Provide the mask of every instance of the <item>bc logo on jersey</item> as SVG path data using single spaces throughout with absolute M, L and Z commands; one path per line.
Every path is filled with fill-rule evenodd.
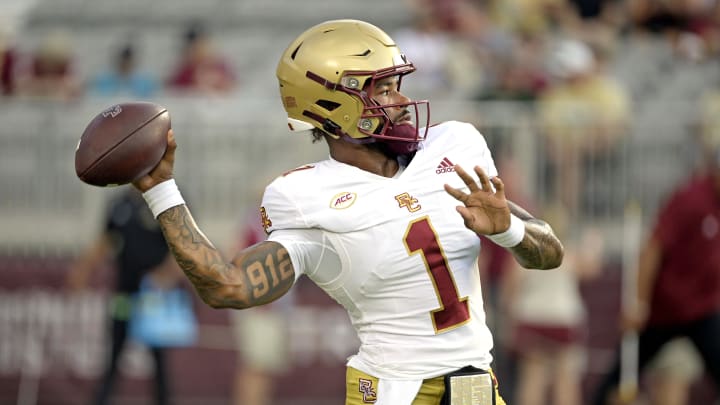
M 348 208 L 353 205 L 357 198 L 357 194 L 352 192 L 341 192 L 332 197 L 330 204 L 330 208 L 337 209 L 344 209 Z
M 415 212 L 421 209 L 421 206 L 416 198 L 413 197 L 406 192 L 399 195 L 396 195 L 395 198 L 398 203 L 400 208 L 407 208 L 409 212 Z
M 376 403 L 376 393 L 372 386 L 372 380 L 361 378 L 359 378 L 359 390 L 363 395 L 363 403 Z

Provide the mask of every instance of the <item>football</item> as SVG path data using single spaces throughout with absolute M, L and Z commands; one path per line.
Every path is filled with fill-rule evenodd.
M 167 147 L 167 133 L 171 127 L 169 112 L 165 107 L 149 102 L 130 102 L 110 106 L 93 118 L 84 131 L 77 145 L 75 156 L 75 168 L 77 177 L 87 184 L 104 187 L 127 184 L 149 173 L 160 161 Z

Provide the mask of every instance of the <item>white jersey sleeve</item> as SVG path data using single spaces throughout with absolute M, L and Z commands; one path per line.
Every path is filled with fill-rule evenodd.
M 305 274 L 317 280 L 315 281 L 321 283 L 323 278 L 333 278 L 335 274 L 339 273 L 341 266 L 339 256 L 327 239 L 322 231 L 317 229 L 284 229 L 274 231 L 269 235 L 268 240 L 280 243 L 287 249 L 295 271 L 295 281 L 303 274 Z M 319 280 L 314 276 L 321 275 Z

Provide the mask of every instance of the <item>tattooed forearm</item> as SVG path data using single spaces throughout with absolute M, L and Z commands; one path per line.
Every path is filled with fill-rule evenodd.
M 533 269 L 552 269 L 557 267 L 561 264 L 564 252 L 562 244 L 553 231 L 549 224 L 544 221 L 535 218 L 525 210 L 516 204 L 508 201 L 508 204 L 512 213 L 524 221 L 525 225 L 525 236 L 519 245 L 509 248 L 519 264 L 526 268 Z
M 264 242 L 253 246 L 239 253 L 230 264 L 200 230 L 185 206 L 176 206 L 159 215 L 158 219 L 169 247 L 183 271 L 195 287 L 200 297 L 209 305 L 216 308 L 230 307 L 235 308 L 246 308 L 268 303 L 280 297 L 291 287 L 294 280 L 294 272 L 287 252 L 280 244 L 272 242 Z
M 525 236 L 521 243 L 509 249 L 516 259 L 523 267 L 531 269 L 552 269 L 557 267 L 561 264 L 563 256 L 563 247 L 561 243 L 555 235 L 549 225 L 543 221 L 536 219 L 524 220 L 526 229 Z

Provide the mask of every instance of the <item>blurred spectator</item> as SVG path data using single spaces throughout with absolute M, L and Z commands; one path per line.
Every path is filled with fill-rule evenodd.
M 634 305 L 628 305 L 622 315 L 623 330 L 638 331 L 638 372 L 642 373 L 649 361 L 673 338 L 686 337 L 693 343 L 703 360 L 706 370 L 715 383 L 716 392 L 720 392 L 720 299 L 720 147 L 716 147 L 705 168 L 680 184 L 670 196 L 658 214 L 655 225 L 639 254 L 637 285 Z M 621 349 L 617 349 L 617 361 L 602 380 L 595 395 L 593 405 L 607 405 L 617 395 L 613 393 L 619 381 Z
M 492 87 L 495 77 L 496 60 L 514 47 L 514 39 L 506 32 L 499 30 L 490 19 L 485 4 L 464 0 L 415 0 L 410 2 L 415 19 L 413 27 L 400 30 L 394 36 L 398 44 L 418 68 L 417 73 L 425 77 L 417 82 L 407 83 L 412 87 L 408 91 L 423 96 L 441 96 L 465 99 L 476 97 L 485 87 Z
M 493 369 L 496 373 L 499 380 L 505 381 L 499 389 L 502 397 L 508 404 L 516 404 L 515 391 L 516 382 L 515 373 L 516 366 L 511 344 L 512 328 L 511 320 L 507 311 L 507 296 L 510 285 L 511 273 L 515 271 L 515 262 L 510 252 L 483 236 L 481 245 L 482 253 L 478 258 L 479 266 L 483 288 L 483 296 L 488 325 L 495 331 L 496 337 L 492 353 L 494 365 Z M 518 161 L 508 152 L 507 146 L 495 140 L 494 144 L 499 152 L 496 159 L 499 171 L 503 173 L 506 197 L 512 201 L 526 208 L 530 213 L 535 206 L 530 201 L 522 186 L 524 175 Z
M 269 305 L 231 312 L 230 319 L 233 326 L 239 355 L 233 390 L 233 405 L 270 405 L 274 403 L 274 382 L 276 377 L 288 369 L 289 347 L 287 310 L 295 294 L 291 292 Z M 258 210 L 254 210 L 240 226 L 238 245 L 232 251 L 234 252 L 265 240 L 267 236 L 262 226 Z
M 598 18 L 602 15 L 603 11 L 603 0 L 569 0 L 577 12 L 580 17 L 585 20 Z
M 671 35 L 676 32 L 685 28 L 687 22 L 684 7 L 685 0 L 633 0 L 628 2 L 628 10 L 634 24 L 639 28 L 653 33 L 666 34 Z
M 17 95 L 26 98 L 65 101 L 76 99 L 82 95 L 81 83 L 74 70 L 74 57 L 71 38 L 65 32 L 56 32 L 47 35 L 32 54 L 29 59 L 19 71 L 17 81 Z
M 631 0 L 629 4 L 629 13 L 636 29 L 642 31 L 664 36 L 668 41 L 678 56 L 695 61 L 700 60 L 717 51 L 718 41 L 718 14 L 720 5 L 715 1 L 675 0 Z
M 580 15 L 571 8 L 568 0 L 490 0 L 489 5 L 494 21 L 503 28 L 514 33 L 524 33 L 535 36 L 545 36 L 552 32 L 562 31 L 564 26 L 576 25 Z
M 170 76 L 167 83 L 171 90 L 207 95 L 220 94 L 226 94 L 235 89 L 236 78 L 229 63 L 217 50 L 210 36 L 203 27 L 193 24 L 187 30 L 184 35 L 184 41 L 179 63 Z
M 554 219 L 552 226 L 565 243 L 565 258 L 560 268 L 540 273 L 522 271 L 516 265 L 508 275 L 503 299 L 514 324 L 513 345 L 518 361 L 515 401 L 516 405 L 580 405 L 584 403 L 582 399 L 582 378 L 584 374 L 586 360 L 585 339 L 587 335 L 587 314 L 580 290 L 580 283 L 599 275 L 603 261 L 603 241 L 598 231 L 591 228 L 580 229 L 569 226 L 567 218 L 557 206 L 552 213 L 544 214 Z
M 15 81 L 14 76 L 15 70 L 16 54 L 8 34 L 5 34 L 0 28 L 0 95 L 10 95 L 14 93 Z
M 691 388 L 703 375 L 702 359 L 697 352 L 691 341 L 687 338 L 676 338 L 666 344 L 647 366 L 646 370 L 649 401 L 650 405 L 685 405 L 689 403 Z
M 546 139 L 550 167 L 555 170 L 554 183 L 555 191 L 570 215 L 578 215 L 581 205 L 590 205 L 591 211 L 581 213 L 588 214 L 597 206 L 604 206 L 609 198 L 597 192 L 600 182 L 605 181 L 607 188 L 614 177 L 610 174 L 602 179 L 601 174 L 611 173 L 612 168 L 618 166 L 613 163 L 618 157 L 618 148 L 626 132 L 630 116 L 630 97 L 625 88 L 601 70 L 597 69 L 595 56 L 590 48 L 582 42 L 566 39 L 556 44 L 550 55 L 549 68 L 555 79 L 538 98 L 538 110 L 541 127 Z M 586 191 L 595 191 L 593 195 L 586 196 Z
M 174 287 L 184 279 L 166 243 L 160 228 L 139 192 L 130 186 L 110 202 L 105 221 L 105 228 L 99 237 L 80 255 L 68 274 L 68 285 L 73 291 L 86 288 L 92 272 L 102 268 L 110 262 L 116 277 L 109 306 L 108 332 L 109 344 L 106 362 L 101 382 L 96 391 L 93 404 L 98 405 L 108 404 L 117 378 L 119 361 L 127 340 L 129 321 L 132 315 L 132 297 L 139 291 L 142 278 L 151 273 L 153 285 L 167 288 Z M 155 404 L 165 405 L 170 403 L 170 392 L 167 373 L 165 349 L 158 347 L 150 347 L 154 362 Z
M 419 76 L 418 80 L 403 82 L 403 90 L 419 98 L 427 98 L 431 95 L 444 94 L 448 93 L 450 86 L 448 74 L 448 64 L 453 62 L 449 57 L 448 47 L 450 42 L 447 33 L 442 30 L 441 23 L 428 9 L 418 8 L 414 10 L 413 22 L 412 26 L 400 29 L 394 33 L 393 37 L 398 45 L 417 68 L 415 75 Z
M 452 32 L 457 28 L 460 5 L 468 0 L 404 0 L 413 15 L 425 15 L 432 16 L 440 30 L 447 32 Z
M 90 85 L 90 91 L 94 94 L 102 96 L 127 96 L 135 98 L 142 98 L 146 99 L 155 95 L 159 88 L 159 83 L 151 74 L 140 71 L 137 67 L 136 51 L 132 44 L 126 44 L 118 49 L 113 59 L 111 69 L 97 76 Z
M 697 132 L 700 137 L 699 142 L 700 147 L 704 149 L 716 145 L 720 145 L 720 89 L 715 85 L 712 89 L 705 92 L 702 96 L 699 102 L 699 112 L 698 117 L 700 129 Z
M 505 66 L 500 66 L 497 61 L 503 59 L 517 48 L 516 38 L 509 32 L 499 29 L 490 18 L 486 4 L 466 1 L 457 1 L 455 9 L 455 26 L 452 32 L 452 38 L 449 58 L 450 62 L 450 77 L 453 84 L 454 94 L 462 98 L 474 98 L 485 89 L 493 86 L 497 80 L 498 72 Z
M 492 351 L 493 361 L 493 370 L 499 380 L 503 381 L 503 385 L 499 389 L 500 395 L 507 404 L 515 404 L 514 389 L 516 383 L 515 374 L 516 366 L 510 342 L 512 331 L 512 327 L 506 310 L 503 306 L 508 274 L 512 271 L 514 261 L 511 252 L 485 238 L 481 237 L 482 243 L 481 248 L 483 253 L 479 256 L 479 268 L 483 290 L 483 298 L 487 323 L 495 332 L 495 338 Z
M 518 35 L 514 44 L 505 54 L 501 54 L 496 57 L 494 65 L 495 76 L 493 82 L 486 86 L 477 98 L 481 100 L 499 100 L 534 101 L 547 85 L 548 81 L 543 62 L 543 40 L 529 35 Z

